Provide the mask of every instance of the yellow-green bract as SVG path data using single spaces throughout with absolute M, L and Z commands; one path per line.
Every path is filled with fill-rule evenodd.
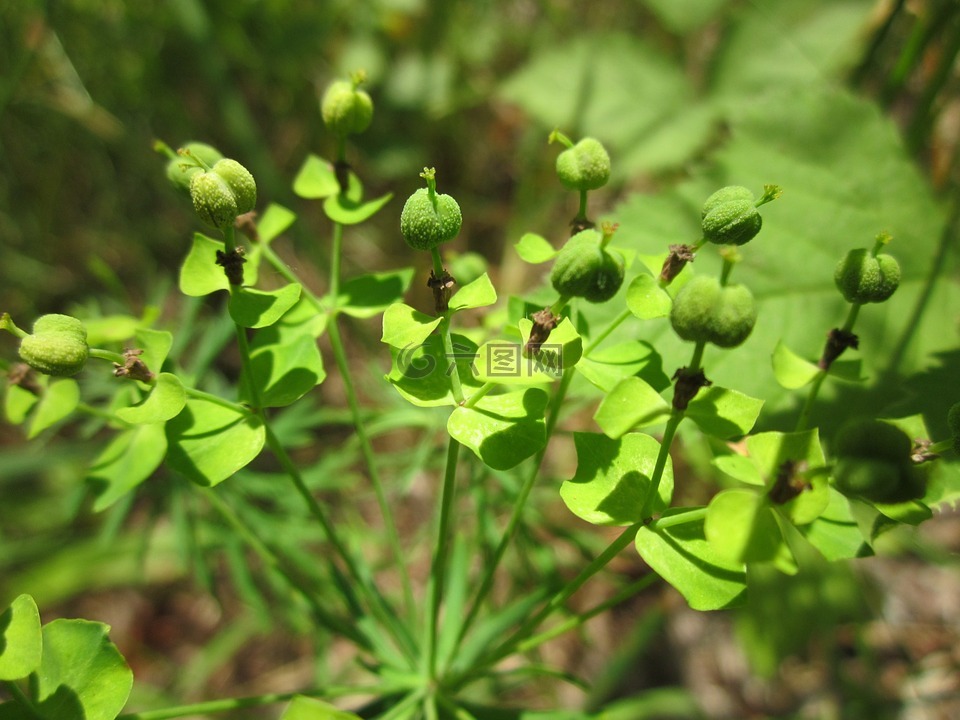
M 89 353 L 86 329 L 78 319 L 65 315 L 51 314 L 42 316 L 35 321 L 32 334 L 25 337 L 20 342 L 19 355 L 26 363 L 39 372 L 55 376 L 73 376 L 83 369 Z

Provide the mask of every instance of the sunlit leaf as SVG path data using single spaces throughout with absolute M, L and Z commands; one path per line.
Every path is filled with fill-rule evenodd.
M 456 407 L 448 420 L 447 427 L 450 436 L 471 449 L 488 466 L 497 470 L 505 470 L 513 467 L 543 448 L 546 442 L 544 414 L 548 398 L 546 393 L 539 389 L 530 388 L 501 395 L 487 395 L 471 407 Z
M 160 373 L 156 378 L 146 398 L 139 404 L 129 407 L 117 409 L 117 416 L 126 422 L 133 424 L 156 423 L 162 423 L 174 417 L 182 410 L 186 403 L 186 392 L 181 382 L 177 376 L 170 373 Z
M 26 677 L 38 667 L 41 661 L 41 653 L 42 647 L 40 617 L 36 603 L 31 596 L 24 594 L 15 598 L 9 607 L 0 614 L 0 681 L 18 680 Z
M 593 418 L 608 437 L 616 438 L 635 428 L 641 428 L 663 422 L 671 411 L 671 407 L 654 388 L 639 377 L 628 377 L 620 382 L 602 400 Z
M 295 305 L 300 296 L 302 287 L 294 282 L 271 292 L 245 287 L 236 288 L 231 294 L 228 306 L 231 316 L 238 325 L 248 328 L 261 328 L 269 326 L 278 321 L 282 315 Z
M 163 423 L 153 423 L 135 426 L 116 435 L 94 461 L 86 476 L 96 498 L 93 509 L 98 512 L 108 507 L 147 479 L 163 461 L 167 448 L 167 441 Z

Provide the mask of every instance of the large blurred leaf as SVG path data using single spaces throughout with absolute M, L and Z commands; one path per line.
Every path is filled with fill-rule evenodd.
M 28 439 L 32 439 L 46 428 L 50 427 L 71 414 L 80 402 L 80 390 L 76 381 L 69 378 L 59 378 L 51 381 L 42 394 L 34 412 L 27 435 Z
M 147 479 L 162 462 L 167 448 L 167 441 L 163 423 L 150 423 L 136 426 L 117 434 L 94 461 L 87 478 L 96 496 L 94 511 L 103 510 Z
M 39 612 L 36 604 L 32 597 L 24 594 L 17 597 L 0 615 L 0 681 L 21 679 L 25 677 L 35 670 L 41 661 L 42 644 Z

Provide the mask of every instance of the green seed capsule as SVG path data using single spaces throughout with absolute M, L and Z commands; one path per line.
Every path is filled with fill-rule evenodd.
M 190 190 L 195 211 L 203 221 L 212 226 L 220 229 L 231 226 L 239 213 L 236 197 L 224 178 L 214 172 L 204 172 L 194 175 L 191 181 Z
M 762 225 L 762 219 L 756 207 L 753 193 L 747 188 L 740 186 L 729 186 L 719 190 L 708 198 L 701 211 L 703 236 L 709 241 L 718 244 L 743 245 L 757 235 Z
M 563 297 L 581 297 L 592 303 L 602 303 L 612 298 L 621 287 L 624 277 L 624 258 L 618 253 L 610 251 L 603 247 L 601 233 L 593 229 L 587 229 L 571 237 L 557 255 L 551 274 L 551 282 L 555 290 Z
M 880 420 L 870 419 L 854 421 L 844 426 L 837 436 L 835 453 L 837 460 L 833 473 L 834 486 L 842 493 L 874 502 L 885 503 L 896 503 L 921 498 L 925 493 L 925 476 L 911 461 L 912 441 L 903 431 L 891 424 Z
M 427 188 L 420 188 L 407 199 L 401 212 L 400 225 L 401 233 L 409 246 L 414 249 L 429 251 L 441 244 L 457 236 L 462 226 L 462 216 L 460 208 L 455 199 L 449 195 L 436 193 L 433 185 Z M 428 183 L 433 183 L 433 173 L 429 172 Z
M 847 302 L 862 304 L 884 302 L 898 289 L 901 275 L 899 264 L 890 254 L 878 254 L 874 257 L 866 248 L 850 250 L 835 268 L 835 284 Z
M 86 341 L 87 335 L 86 330 L 82 323 L 75 318 L 64 315 L 53 314 L 39 317 L 33 327 L 33 334 L 24 337 L 21 341 L 19 355 L 26 363 L 39 372 L 55 376 L 73 376 L 82 370 L 88 357 L 89 351 Z
M 574 146 L 565 150 L 558 155 L 556 162 L 556 172 L 562 184 L 570 190 L 584 191 L 598 189 L 608 182 L 611 171 L 611 163 L 608 153 L 600 142 L 593 138 L 584 138 Z
M 190 164 L 189 156 L 170 160 L 167 165 L 166 172 L 167 177 L 178 191 L 189 194 L 190 190 L 190 183 L 194 175 L 204 170 L 200 166 Z M 224 157 L 216 148 L 205 143 L 197 142 L 186 143 L 182 149 L 188 151 L 190 156 L 198 158 L 209 166 L 213 165 Z
M 756 306 L 752 294 L 746 286 L 737 284 L 722 286 L 716 277 L 698 275 L 691 279 L 678 293 L 673 302 L 670 317 L 672 328 L 682 339 L 694 342 L 710 342 L 720 347 L 731 348 L 742 344 L 752 332 L 756 319 Z
M 371 124 L 373 112 L 373 106 L 371 98 L 365 91 L 359 90 L 354 82 L 345 80 L 333 82 L 324 93 L 321 103 L 321 113 L 324 122 L 329 129 L 340 137 L 363 132 Z
M 257 190 L 255 181 L 251 173 L 237 161 L 230 159 L 221 159 L 213 165 L 212 171 L 222 178 L 233 193 L 239 214 L 243 214 L 251 211 L 255 208 L 257 196 Z

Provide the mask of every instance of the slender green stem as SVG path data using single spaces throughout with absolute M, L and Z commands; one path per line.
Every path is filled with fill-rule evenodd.
M 486 383 L 465 401 L 463 406 L 468 408 L 473 407 L 485 396 L 492 390 L 497 387 L 497 383 L 491 381 Z
M 666 464 L 670 456 L 670 449 L 677 429 L 685 416 L 685 411 L 673 409 L 665 427 L 654 469 L 652 475 L 649 490 L 640 515 L 645 518 L 649 516 L 652 510 L 652 505 L 658 497 L 659 487 Z
M 449 440 L 444 479 L 439 502 L 439 517 L 436 540 L 431 564 L 430 581 L 431 585 L 427 610 L 427 634 L 426 651 L 428 677 L 436 678 L 437 636 L 440 608 L 444 586 L 447 561 L 450 544 L 450 524 L 456 485 L 456 476 L 460 447 L 460 443 L 452 437 Z
M 583 351 L 583 357 L 587 356 L 608 337 L 624 322 L 632 316 L 630 309 L 625 309 L 612 321 L 611 321 L 603 331 L 590 341 Z
M 691 372 L 695 372 L 699 370 L 702 364 L 702 360 L 706 345 L 706 341 L 701 341 L 696 343 L 690 363 L 687 369 Z
M 123 355 L 119 353 L 99 348 L 89 348 L 89 357 L 108 361 L 122 365 L 126 361 Z
M 213 403 L 240 413 L 247 413 L 251 411 L 242 404 L 228 400 L 219 396 L 188 386 L 184 386 L 184 390 L 187 396 Z
M 952 439 L 948 439 L 936 443 L 927 448 L 927 452 L 934 454 L 939 454 L 953 450 L 956 446 L 956 441 Z
M 421 689 L 407 695 L 391 708 L 376 719 L 379 720 L 398 720 L 399 718 L 406 717 L 406 713 L 415 705 L 421 702 L 425 695 L 425 691 Z
M 588 191 L 582 189 L 579 194 L 579 207 L 577 215 L 577 218 L 585 220 L 587 219 L 588 202 L 587 201 Z
M 450 313 L 444 313 L 443 318 L 439 327 L 445 355 L 449 362 L 448 369 L 452 393 L 455 401 L 460 405 L 464 404 L 465 400 L 460 376 L 452 341 L 450 330 Z M 431 251 L 434 269 L 434 277 L 442 277 L 445 271 L 439 251 L 435 246 Z
M 821 368 L 814 377 L 795 427 L 796 432 L 807 429 L 810 424 L 813 408 L 822 386 L 829 373 L 829 368 Z M 840 331 L 848 333 L 852 331 L 861 307 L 860 303 L 851 303 L 850 310 Z
M 376 685 L 368 688 L 329 688 L 321 690 L 307 690 L 296 692 L 215 700 L 161 709 L 119 715 L 117 720 L 169 720 L 182 717 L 205 715 L 286 702 L 298 696 L 330 698 L 341 695 L 348 695 L 354 692 L 375 692 L 380 689 Z
M 652 521 L 647 525 L 648 529 L 663 529 L 677 526 L 702 520 L 706 517 L 707 508 L 703 507 L 685 512 L 681 514 L 667 516 L 658 518 Z

